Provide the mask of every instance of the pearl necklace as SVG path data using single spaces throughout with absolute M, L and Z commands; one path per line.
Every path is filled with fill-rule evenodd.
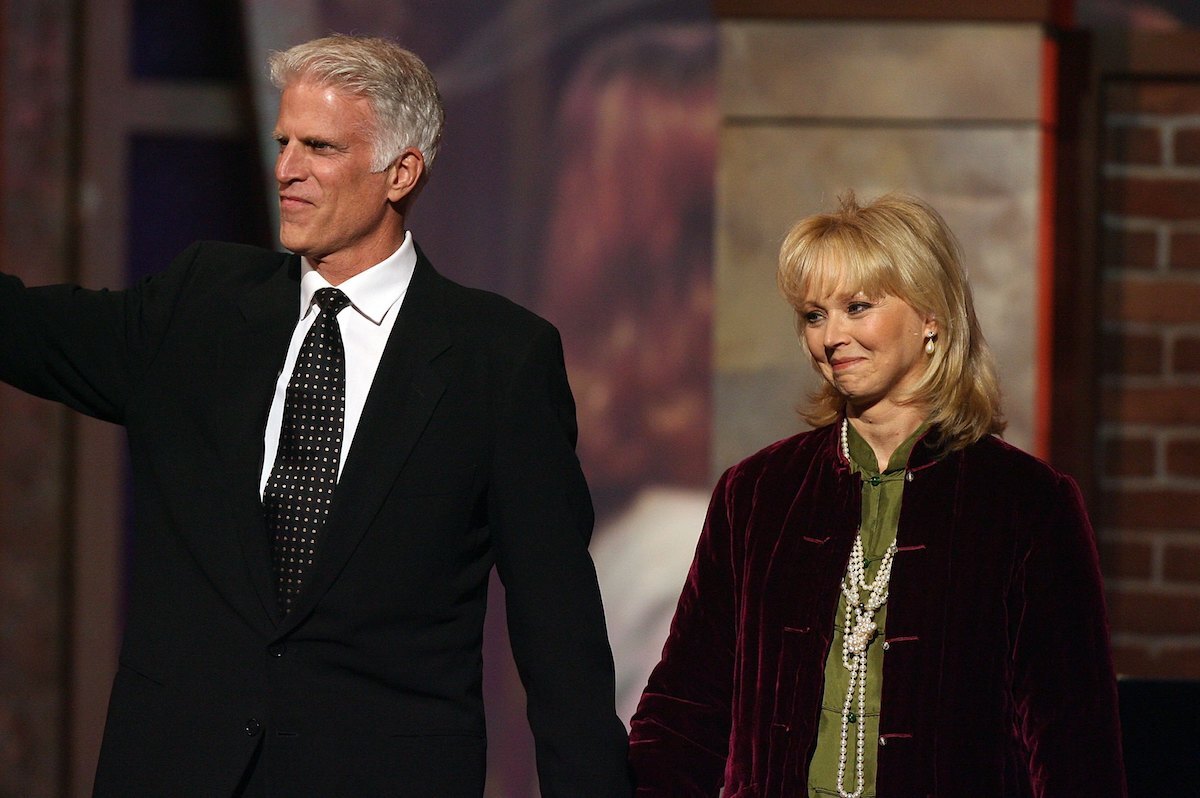
M 887 600 L 890 574 L 897 546 L 894 540 L 883 555 L 875 580 L 868 582 L 866 578 L 866 560 L 860 531 L 855 538 L 845 578 L 841 586 L 846 605 L 842 647 L 842 662 L 850 673 L 846 697 L 842 709 L 837 787 L 840 798 L 860 798 L 864 790 L 864 765 L 866 741 L 866 691 L 868 647 L 878 628 L 873 618 Z M 856 788 L 852 793 L 844 789 L 848 751 L 849 726 L 855 714 L 851 710 L 857 702 L 855 753 Z M 851 462 L 848 441 L 848 419 L 843 418 L 841 432 L 841 448 L 847 462 Z M 862 593 L 867 593 L 866 601 L 862 600 Z

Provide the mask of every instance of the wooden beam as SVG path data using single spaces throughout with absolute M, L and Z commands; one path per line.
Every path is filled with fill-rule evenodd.
M 1072 3 L 1068 0 L 1006 0 L 1002 3 L 991 0 L 908 0 L 898 3 L 893 0 L 713 0 L 714 15 L 719 19 L 757 18 L 764 19 L 824 19 L 863 20 L 1041 22 L 1065 27 L 1071 21 Z

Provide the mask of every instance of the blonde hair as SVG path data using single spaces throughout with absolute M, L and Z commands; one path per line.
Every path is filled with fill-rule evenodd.
M 297 45 L 285 51 L 271 53 L 268 63 L 273 84 L 282 90 L 292 83 L 308 80 L 367 98 L 375 117 L 373 171 L 383 171 L 409 146 L 422 152 L 426 169 L 432 165 L 441 140 L 444 118 L 442 101 L 432 74 L 418 56 L 387 39 L 336 34 Z
M 839 287 L 851 288 L 872 297 L 891 294 L 937 322 L 936 346 L 925 371 L 905 401 L 930 408 L 929 420 L 938 427 L 938 446 L 944 453 L 965 447 L 989 434 L 1002 432 L 1006 425 L 1001 409 L 994 360 L 977 320 L 958 242 L 939 212 L 918 198 L 893 192 L 861 206 L 851 191 L 841 197 L 839 210 L 803 218 L 792 227 L 781 246 L 777 276 L 779 287 L 801 321 L 804 303 L 815 294 L 831 293 Z M 826 383 L 812 395 L 801 416 L 816 427 L 835 422 L 845 411 L 845 398 L 830 384 Z

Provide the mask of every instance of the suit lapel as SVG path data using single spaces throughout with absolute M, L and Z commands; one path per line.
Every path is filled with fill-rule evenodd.
M 301 622 L 335 581 L 354 552 L 398 476 L 438 404 L 446 385 L 442 377 L 431 364 L 452 345 L 452 334 L 444 320 L 444 281 L 423 256 L 419 254 L 417 266 L 380 362 L 338 485 L 331 513 L 323 531 L 315 571 L 277 633 L 285 634 Z
M 298 315 L 299 279 L 299 260 L 294 256 L 272 278 L 246 292 L 238 302 L 242 325 L 234 327 L 226 340 L 222 373 L 229 376 L 228 383 L 217 394 L 210 419 L 221 426 L 221 434 L 214 436 L 221 446 L 222 462 L 227 465 L 226 480 L 229 516 L 240 540 L 246 578 L 252 585 L 256 600 L 255 617 L 274 626 L 279 620 L 271 563 L 269 536 L 266 528 L 258 489 L 263 461 L 263 434 L 275 386 Z

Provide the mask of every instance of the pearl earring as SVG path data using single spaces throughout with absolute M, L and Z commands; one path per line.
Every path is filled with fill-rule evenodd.
M 927 355 L 933 355 L 935 350 L 935 342 L 936 334 L 933 330 L 926 333 L 926 340 L 924 350 Z

